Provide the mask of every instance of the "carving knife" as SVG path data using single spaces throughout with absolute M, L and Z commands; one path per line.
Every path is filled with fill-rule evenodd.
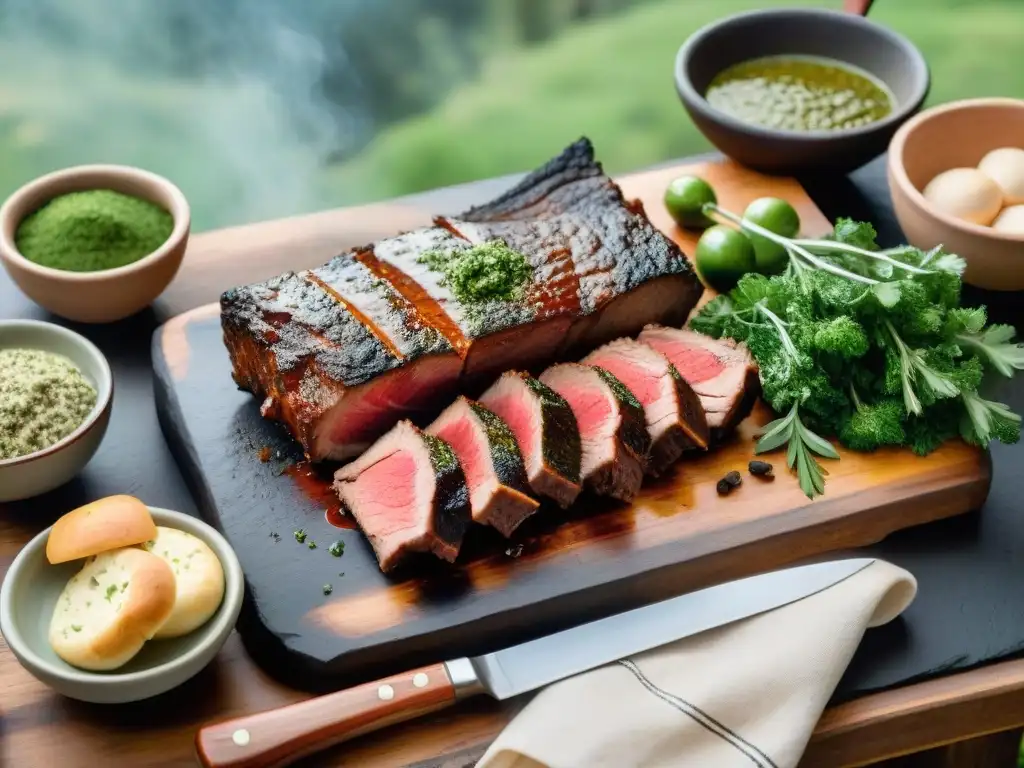
M 321 749 L 375 729 L 421 716 L 475 695 L 486 694 L 502 700 L 546 686 L 557 681 L 696 634 L 787 605 L 835 585 L 874 563 L 872 558 L 829 561 L 780 570 L 719 585 L 604 618 L 479 657 L 455 659 L 269 711 L 241 717 L 202 727 L 196 737 L 197 758 L 205 768 L 279 768 Z

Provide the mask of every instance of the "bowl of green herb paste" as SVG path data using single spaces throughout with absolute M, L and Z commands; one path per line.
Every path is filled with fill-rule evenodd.
M 0 503 L 33 497 L 63 485 L 80 472 L 93 456 L 106 432 L 113 398 L 113 379 L 108 363 L 100 351 L 81 335 L 52 323 L 24 320 L 0 321 Z
M 96 323 L 112 322 L 133 315 L 153 303 L 174 278 L 183 259 L 190 230 L 190 208 L 182 192 L 168 179 L 134 167 L 110 165 L 76 166 L 40 177 L 20 188 L 0 207 L 0 260 L 19 288 L 36 303 L 58 316 L 79 322 Z

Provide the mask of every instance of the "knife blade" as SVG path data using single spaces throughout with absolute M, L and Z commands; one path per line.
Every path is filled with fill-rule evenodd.
M 477 657 L 455 659 L 269 711 L 227 720 L 200 728 L 196 738 L 197 758 L 205 768 L 278 768 L 328 746 L 381 727 L 414 718 L 482 693 L 503 700 L 653 648 L 793 603 L 842 582 L 875 562 L 872 558 L 857 558 L 798 566 L 729 582 L 631 610 Z

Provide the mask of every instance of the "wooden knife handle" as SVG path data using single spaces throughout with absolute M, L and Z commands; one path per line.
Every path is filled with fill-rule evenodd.
M 200 764 L 208 768 L 278 768 L 331 745 L 388 725 L 412 719 L 455 703 L 455 689 L 443 664 L 436 664 L 349 689 L 272 710 L 220 722 L 200 728 L 196 737 L 196 751 Z
M 852 13 L 862 16 L 866 16 L 868 13 L 873 3 L 873 0 L 844 0 L 844 11 Z

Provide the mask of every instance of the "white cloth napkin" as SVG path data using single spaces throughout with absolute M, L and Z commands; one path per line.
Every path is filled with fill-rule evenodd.
M 787 606 L 721 627 L 551 685 L 538 694 L 507 726 L 477 765 L 481 768 L 786 768 L 796 766 L 828 701 L 867 628 L 890 622 L 908 606 L 916 593 L 916 581 L 908 571 L 878 560 L 838 584 Z

